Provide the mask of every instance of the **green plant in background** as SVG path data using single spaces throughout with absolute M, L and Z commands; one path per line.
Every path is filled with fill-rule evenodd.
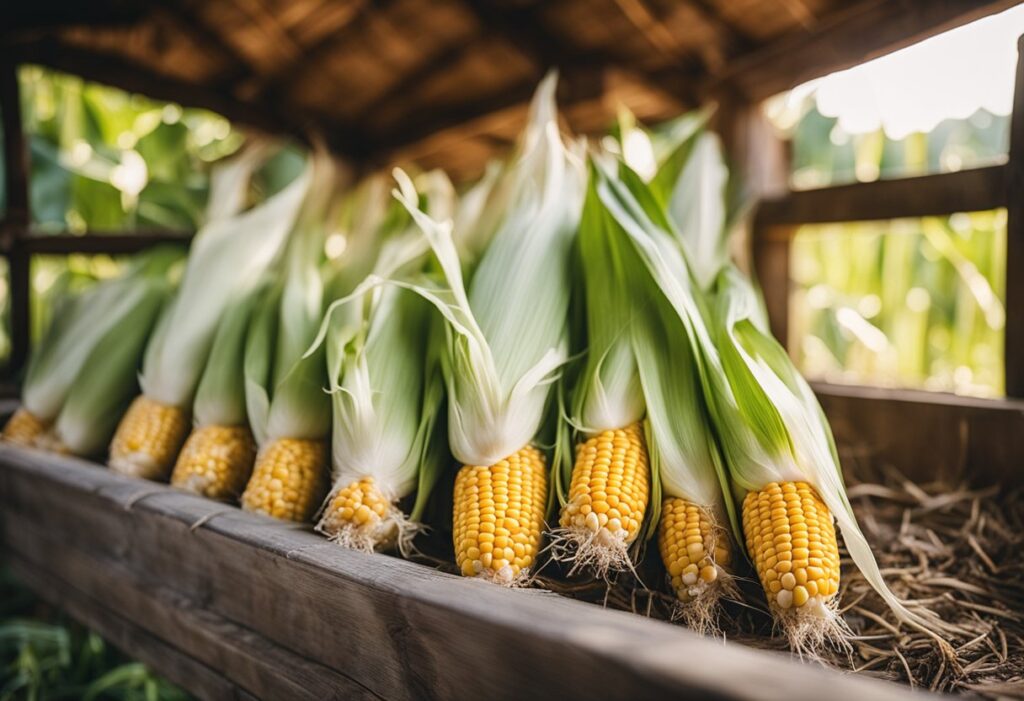
M 46 606 L 13 579 L 7 569 L 0 567 L 0 643 L 0 701 L 26 700 L 43 701 L 59 699 L 145 701 L 185 701 L 190 698 L 186 693 L 150 672 L 144 665 L 130 661 L 96 634 L 67 619 L 59 612 Z
M 30 201 L 33 230 L 43 233 L 71 233 L 87 235 L 88 231 L 120 232 L 133 229 L 194 230 L 200 222 L 207 197 L 211 163 L 237 150 L 244 138 L 223 118 L 207 111 L 163 103 L 29 65 L 19 72 L 23 119 L 31 158 Z M 37 339 L 48 324 L 54 302 L 73 287 L 117 274 L 119 261 L 106 255 L 36 256 L 32 263 L 32 339 Z M 6 266 L 0 272 L 0 360 L 9 354 L 9 287 Z M 277 177 L 272 169 L 255 187 L 253 198 L 261 197 L 261 189 L 274 189 Z M 0 167 L 0 212 L 5 210 L 2 183 L 5 175 Z
M 831 381 L 920 388 L 994 397 L 1004 393 L 1003 360 L 1006 229 L 1005 210 L 891 221 L 802 226 L 793 242 L 791 260 L 794 289 L 790 300 L 790 348 L 805 375 Z M 791 185 L 796 189 L 958 170 L 1004 160 L 1008 146 L 1008 119 L 980 110 L 965 120 L 945 120 L 929 133 L 916 133 L 899 140 L 889 139 L 883 131 L 854 135 L 842 131 L 836 118 L 823 117 L 811 95 L 802 104 L 784 111 L 770 105 L 767 110 L 792 143 Z

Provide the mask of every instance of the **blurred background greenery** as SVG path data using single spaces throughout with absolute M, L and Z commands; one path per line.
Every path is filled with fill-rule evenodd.
M 834 382 L 919 388 L 980 396 L 1002 396 L 1004 361 L 1006 211 L 1001 210 L 891 221 L 802 226 L 792 244 L 789 348 L 805 375 Z M 788 95 L 766 104 L 766 112 L 791 146 L 790 186 L 799 189 L 953 171 L 1003 162 L 1008 150 L 1009 118 L 980 109 L 967 119 L 945 119 L 929 132 L 916 132 L 895 140 L 882 129 L 854 135 L 843 130 L 839 118 L 822 115 L 813 91 L 795 101 Z
M 31 156 L 30 206 L 34 231 L 41 233 L 68 233 L 86 235 L 88 231 L 112 233 L 135 229 L 194 230 L 202 217 L 208 191 L 210 164 L 236 150 L 244 139 L 225 119 L 213 113 L 160 102 L 37 67 L 22 67 L 19 76 L 22 99 L 22 116 Z M 32 262 L 32 335 L 37 338 L 48 322 L 54 299 L 84 280 L 114 276 L 120 267 L 117 260 L 105 255 L 36 256 Z M 10 351 L 8 278 L 5 262 L 0 271 L 0 361 Z M 5 211 L 4 194 L 0 186 L 0 211 Z
M 186 701 L 191 697 L 165 680 L 152 674 L 144 665 L 131 661 L 98 636 L 38 599 L 28 590 L 14 581 L 7 569 L 0 564 L 0 701 L 46 701 L 62 699 L 84 701 L 117 699 L 123 701 Z

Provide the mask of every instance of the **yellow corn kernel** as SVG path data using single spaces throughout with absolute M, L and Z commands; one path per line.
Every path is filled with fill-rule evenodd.
M 395 539 L 401 514 L 396 514 L 397 509 L 379 488 L 373 477 L 366 476 L 338 490 L 330 499 L 316 529 L 340 543 L 368 550 L 387 545 Z
M 723 528 L 714 523 L 707 511 L 684 499 L 676 497 L 667 497 L 663 502 L 659 530 L 659 548 L 662 559 L 671 580 L 671 585 L 679 600 L 686 603 L 698 598 L 703 590 L 719 578 L 719 567 L 727 571 L 731 564 L 731 553 L 729 537 Z
M 265 445 L 258 453 L 253 471 L 241 499 L 242 506 L 245 510 L 263 513 L 277 518 L 299 522 L 309 521 L 322 501 L 327 487 L 328 450 L 326 441 L 320 440 L 290 439 L 276 439 Z
M 837 594 L 840 574 L 840 562 L 837 539 L 832 515 L 811 486 L 804 482 L 767 483 L 761 490 L 748 492 L 743 502 L 742 515 L 747 550 L 764 588 L 770 605 L 780 610 L 799 609 L 806 606 L 819 607 Z
M 627 545 L 633 542 L 639 534 L 648 503 L 649 483 L 648 456 L 641 424 L 637 422 L 623 429 L 603 431 L 578 446 L 570 487 L 568 501 L 561 510 L 560 524 L 563 528 L 587 530 L 598 536 L 598 542 L 611 544 L 617 541 Z
M 110 446 L 110 468 L 120 473 L 153 480 L 166 479 L 188 434 L 189 428 L 189 418 L 186 412 L 180 408 L 164 404 L 140 395 L 133 402 L 119 424 Z
M 2 436 L 4 440 L 15 444 L 27 446 L 35 446 L 37 441 L 49 428 L 49 423 L 40 419 L 23 407 L 19 407 L 4 426 Z
M 457 474 L 454 490 L 453 530 L 456 561 L 463 575 L 483 577 L 502 584 L 514 584 L 529 571 L 538 553 L 544 521 L 547 498 L 547 474 L 545 456 L 533 446 L 527 446 L 492 466 L 463 466 Z
M 255 442 L 248 426 L 203 426 L 192 430 L 178 458 L 170 480 L 172 485 L 216 500 L 235 500 L 241 494 L 251 473 L 256 452 Z

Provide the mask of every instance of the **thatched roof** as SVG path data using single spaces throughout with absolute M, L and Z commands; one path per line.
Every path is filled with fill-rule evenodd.
M 161 98 L 212 108 L 233 119 L 278 130 L 323 132 L 335 149 L 359 161 L 413 157 L 428 165 L 444 165 L 456 174 L 473 174 L 496 148 L 503 148 L 521 126 L 524 104 L 547 67 L 558 66 L 562 71 L 561 103 L 570 125 L 582 134 L 606 129 L 620 101 L 648 122 L 667 118 L 709 97 L 754 101 L 826 71 L 852 64 L 940 30 L 1015 4 L 1007 1 L 913 0 L 174 0 L 159 3 L 140 0 L 29 0 L 0 11 L 0 50 L 17 60 L 36 62 Z

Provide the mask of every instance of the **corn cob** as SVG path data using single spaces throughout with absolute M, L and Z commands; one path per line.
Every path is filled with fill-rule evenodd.
M 388 548 L 396 542 L 400 525 L 405 516 L 381 490 L 373 477 L 364 477 L 338 490 L 329 497 L 323 514 L 316 528 L 336 542 L 367 551 Z
M 681 603 L 688 604 L 702 598 L 710 588 L 720 585 L 720 573 L 727 573 L 731 563 L 731 552 L 728 533 L 706 509 L 679 497 L 668 497 L 663 501 L 659 532 L 659 550 L 670 579 L 672 589 Z
M 217 500 L 236 500 L 245 487 L 252 470 L 256 452 L 254 439 L 248 426 L 222 426 L 210 425 L 194 429 L 188 438 L 177 460 L 171 479 L 171 485 Z
M 828 603 L 838 592 L 840 574 L 838 546 L 832 514 L 807 482 L 773 482 L 758 491 L 749 491 L 743 502 L 742 515 L 747 551 L 754 564 L 770 605 L 779 614 L 808 612 L 820 617 Z
M 5 441 L 16 444 L 31 447 L 36 445 L 38 440 L 49 428 L 49 424 L 41 420 L 23 407 L 19 407 L 4 426 L 2 436 Z
M 602 431 L 578 446 L 575 464 L 572 473 L 568 500 L 561 510 L 559 536 L 576 542 L 578 556 L 574 561 L 574 569 L 586 564 L 595 565 L 600 573 L 628 558 L 626 551 L 639 535 L 647 506 L 650 480 L 647 451 L 640 421 L 622 429 Z
M 158 402 L 140 394 L 132 403 L 119 425 L 111 443 L 109 464 L 112 469 L 123 474 L 154 480 L 161 480 L 167 477 L 188 434 L 189 418 L 183 409 Z
M 544 455 L 533 446 L 527 446 L 492 466 L 463 466 L 457 475 L 454 490 L 454 517 L 453 532 L 457 563 L 463 575 L 481 577 L 499 583 L 509 585 L 520 583 L 527 575 L 540 547 L 547 497 L 547 473 Z
M 299 522 L 309 521 L 322 501 L 327 487 L 328 453 L 326 441 L 282 438 L 272 441 L 261 448 L 257 456 L 255 466 L 241 499 L 244 510 L 262 513 L 277 518 Z

